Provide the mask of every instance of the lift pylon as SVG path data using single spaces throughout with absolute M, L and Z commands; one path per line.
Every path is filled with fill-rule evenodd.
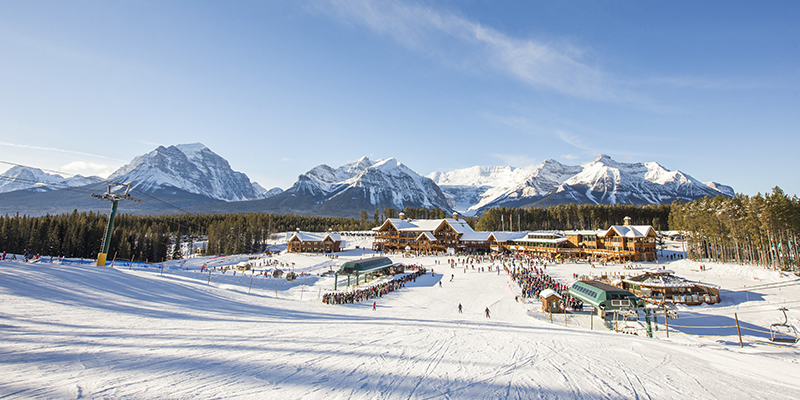
M 115 183 L 107 185 L 107 193 L 102 195 L 92 193 L 90 197 L 93 197 L 112 202 L 112 208 L 108 219 L 107 226 L 103 239 L 103 243 L 101 251 L 98 255 L 97 262 L 97 266 L 105 266 L 108 252 L 109 251 L 113 228 L 115 218 L 117 210 L 118 202 L 121 200 L 128 200 L 141 203 L 141 200 L 132 197 L 129 193 L 131 186 L 130 184 L 124 184 Z M 126 187 L 124 194 L 112 193 L 112 187 Z

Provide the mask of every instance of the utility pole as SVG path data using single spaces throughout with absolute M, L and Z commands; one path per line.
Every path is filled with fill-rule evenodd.
M 97 258 L 97 266 L 105 266 L 108 252 L 109 251 L 113 228 L 115 218 L 117 210 L 118 202 L 121 200 L 130 200 L 141 204 L 141 200 L 131 197 L 129 193 L 131 186 L 130 184 L 122 184 L 116 183 L 107 185 L 107 193 L 103 195 L 99 195 L 92 193 L 90 197 L 93 197 L 112 202 L 112 208 L 108 220 L 106 229 L 103 240 L 103 246 Z M 111 191 L 112 187 L 126 187 L 124 194 L 112 193 Z

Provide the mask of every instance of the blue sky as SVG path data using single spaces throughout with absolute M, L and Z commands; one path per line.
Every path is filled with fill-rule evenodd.
M 158 145 L 201 142 L 263 186 L 288 188 L 300 174 L 321 163 L 336 167 L 365 155 L 375 158 L 395 157 L 420 174 L 479 165 L 529 166 L 550 158 L 572 165 L 592 161 L 600 152 L 626 162 L 655 161 L 699 179 L 727 184 L 746 194 L 769 191 L 776 184 L 792 195 L 800 192 L 800 2 L 673 1 L 669 2 L 524 1 L 510 2 L 482 1 L 160 1 L 2 1 L 0 12 L 0 160 L 73 173 L 105 175 Z

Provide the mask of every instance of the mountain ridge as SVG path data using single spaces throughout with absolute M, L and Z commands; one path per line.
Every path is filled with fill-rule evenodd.
M 0 213 L 25 212 L 33 214 L 69 212 L 75 209 L 102 211 L 107 205 L 83 198 L 89 191 L 105 193 L 105 182 L 132 183 L 134 195 L 138 192 L 148 197 L 163 196 L 159 201 L 195 212 L 231 213 L 250 212 L 290 213 L 312 215 L 357 217 L 361 212 L 390 207 L 440 208 L 448 212 L 456 211 L 466 216 L 479 215 L 486 209 L 499 206 L 514 207 L 543 206 L 570 203 L 606 204 L 646 204 L 669 203 L 675 200 L 689 201 L 706 196 L 735 196 L 734 188 L 713 181 L 704 183 L 679 170 L 672 171 L 655 162 L 624 163 L 602 154 L 592 161 L 578 165 L 567 165 L 551 159 L 526 167 L 496 166 L 477 166 L 444 172 L 438 171 L 422 176 L 393 157 L 373 160 L 365 156 L 337 168 L 321 163 L 301 175 L 289 189 L 274 188 L 267 190 L 241 172 L 233 171 L 227 161 L 199 142 L 158 148 L 136 157 L 104 180 L 98 177 L 81 177 L 65 178 L 33 168 L 15 167 L 0 175 Z M 125 206 L 130 213 L 171 212 L 154 206 L 135 209 Z M 59 187 L 72 189 L 69 193 Z

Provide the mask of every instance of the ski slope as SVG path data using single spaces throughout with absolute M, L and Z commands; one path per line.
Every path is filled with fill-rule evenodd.
M 323 305 L 318 296 L 333 287 L 333 277 L 316 275 L 345 261 L 361 257 L 364 252 L 349 250 L 334 261 L 324 256 L 280 255 L 275 258 L 308 275 L 293 282 L 241 273 L 199 273 L 200 266 L 221 267 L 249 259 L 246 255 L 178 261 L 144 268 L 123 263 L 101 269 L 73 260 L 33 263 L 0 261 L 0 398 L 111 398 L 396 399 L 495 398 L 499 399 L 744 398 L 794 399 L 800 392 L 800 353 L 797 347 L 768 345 L 758 333 L 746 334 L 744 349 L 726 329 L 681 334 L 675 327 L 668 340 L 661 328 L 653 338 L 615 333 L 604 328 L 598 317 L 590 331 L 588 314 L 570 314 L 566 327 L 561 314 L 549 322 L 536 303 L 515 302 L 516 286 L 506 275 L 445 266 L 446 257 L 406 258 L 393 256 L 394 261 L 422 264 L 436 271 L 397 291 L 371 302 L 346 305 Z M 776 290 L 768 289 L 731 293 L 720 305 L 680 309 L 681 319 L 669 323 L 688 325 L 696 313 L 710 316 L 702 321 L 726 318 L 738 308 L 743 323 L 762 327 L 777 319 L 774 303 L 786 303 L 795 322 L 800 298 L 796 285 Z M 703 273 L 690 261 L 675 261 L 668 267 L 693 280 L 700 273 L 705 281 L 731 287 L 781 282 L 791 284 L 793 278 L 770 271 L 737 266 L 709 265 Z M 559 278 L 599 271 L 586 264 L 548 265 L 548 272 Z M 622 266 L 607 266 L 606 272 L 622 271 Z M 491 319 L 484 318 L 484 307 L 491 309 Z M 465 313 L 456 312 L 459 302 Z

